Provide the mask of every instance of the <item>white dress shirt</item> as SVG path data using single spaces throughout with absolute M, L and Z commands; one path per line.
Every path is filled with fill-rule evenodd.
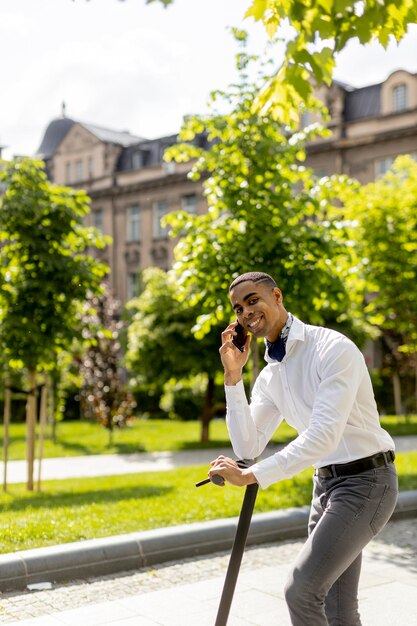
M 240 459 L 256 459 L 262 452 L 283 419 L 299 433 L 297 437 L 280 451 L 252 466 L 252 470 L 260 486 L 264 488 L 275 482 L 292 476 L 312 465 L 316 468 L 332 464 L 345 463 L 383 451 L 394 449 L 394 442 L 388 433 L 381 427 L 369 373 L 362 354 L 355 344 L 345 336 L 333 330 L 305 324 L 295 317 L 286 343 L 286 354 L 281 362 L 272 361 L 266 353 L 265 358 L 268 364 L 260 373 L 254 385 L 250 406 L 247 400 L 242 381 L 234 386 L 226 386 L 227 415 L 226 420 L 234 452 Z

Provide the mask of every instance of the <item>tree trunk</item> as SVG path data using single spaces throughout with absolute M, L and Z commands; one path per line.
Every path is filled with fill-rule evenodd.
M 403 412 L 402 408 L 401 387 L 401 381 L 398 372 L 393 372 L 392 380 L 393 380 L 394 405 L 395 409 L 395 414 L 400 416 Z
M 215 384 L 214 377 L 209 374 L 208 373 L 208 377 L 203 410 L 201 418 L 201 442 L 206 444 L 209 440 L 209 427 L 213 412 L 214 400 L 214 392 Z
M 9 374 L 6 374 L 5 379 L 4 411 L 4 430 L 3 453 L 3 490 L 7 492 L 7 466 L 8 458 L 9 436 L 9 427 L 11 411 L 11 400 L 10 379 Z
M 56 443 L 56 427 L 55 406 L 56 382 L 55 376 L 49 377 L 49 395 L 48 393 L 49 400 L 49 404 L 48 417 L 47 421 L 50 425 L 51 433 L 51 438 L 54 443 Z
M 27 468 L 27 488 L 30 492 L 34 490 L 34 484 L 33 480 L 34 468 L 35 446 L 36 422 L 36 370 L 30 370 L 28 375 L 29 381 L 29 393 L 26 405 L 26 446 Z
M 47 410 L 48 388 L 46 381 L 42 388 L 41 395 L 39 427 L 39 438 L 38 461 L 38 470 L 37 487 L 37 491 L 41 492 L 41 469 L 43 454 L 43 448 L 45 428 L 46 424 Z
M 417 353 L 415 354 L 414 355 L 414 363 L 415 381 L 415 402 L 416 414 L 417 412 Z

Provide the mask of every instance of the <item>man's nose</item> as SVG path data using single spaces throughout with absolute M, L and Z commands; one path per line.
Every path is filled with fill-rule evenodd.
M 245 319 L 250 319 L 253 315 L 253 311 L 248 308 L 244 308 L 242 313 L 242 317 Z

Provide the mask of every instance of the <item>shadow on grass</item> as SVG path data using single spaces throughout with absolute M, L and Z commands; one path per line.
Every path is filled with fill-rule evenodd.
M 404 423 L 398 423 L 393 425 L 391 424 L 385 424 L 382 421 L 382 426 L 388 431 L 391 436 L 399 437 L 404 436 L 417 436 L 417 424 L 416 422 L 408 424 Z
M 113 503 L 130 499 L 141 500 L 153 497 L 165 497 L 175 489 L 173 487 L 155 486 L 146 486 L 128 486 L 115 489 L 99 489 L 81 493 L 72 492 L 70 493 L 59 493 L 53 494 L 41 492 L 33 495 L 23 496 L 16 496 L 16 499 L 10 502 L 3 503 L 1 507 L 4 512 L 17 512 L 25 510 L 29 507 L 33 510 L 49 509 L 52 511 L 61 507 L 75 507 L 94 504 Z M 13 493 L 9 493 L 13 498 Z
M 86 446 L 81 443 L 75 442 L 70 442 L 65 440 L 60 437 L 57 437 L 56 442 L 59 446 L 61 446 L 63 450 L 67 450 L 76 451 L 81 456 L 88 456 L 94 454 L 94 453 L 89 446 Z
M 399 480 L 399 491 L 408 491 L 417 490 L 417 474 L 410 474 L 400 473 L 398 478 Z
M 231 448 L 231 444 L 229 439 L 213 439 L 207 442 L 193 441 L 184 441 L 178 444 L 178 450 L 191 450 L 206 449 L 227 448 Z
M 388 417 L 381 417 L 381 423 L 382 427 L 388 431 L 391 436 L 417 436 L 417 416 L 397 416 L 396 418 Z
M 81 443 L 75 442 L 70 442 L 58 437 L 57 442 L 64 450 L 78 451 L 80 456 L 88 456 L 98 454 L 131 454 L 135 453 L 146 452 L 145 447 L 137 444 L 138 443 L 120 442 L 115 441 L 109 444 L 99 451 L 90 449 L 92 447 L 85 446 Z
M 215 449 L 218 448 L 228 448 L 232 449 L 232 445 L 229 439 L 212 439 L 208 442 L 192 441 L 185 441 L 180 443 L 178 449 L 182 450 Z M 273 439 L 269 445 L 271 448 L 276 447 L 281 447 L 289 443 L 295 438 L 292 434 L 287 437 L 277 437 Z
M 117 454 L 129 454 L 144 453 L 148 451 L 144 446 L 137 443 L 133 444 L 128 442 L 114 442 L 108 449 L 113 451 Z
M 24 433 L 21 435 L 15 435 L 13 432 L 13 436 L 9 435 L 9 444 L 11 443 L 15 444 L 19 443 L 20 444 L 25 444 L 26 440 L 26 436 Z M 0 436 L 0 447 L 3 448 L 4 442 L 4 438 L 2 433 Z M 3 425 L 0 421 L 0 426 L 3 427 Z

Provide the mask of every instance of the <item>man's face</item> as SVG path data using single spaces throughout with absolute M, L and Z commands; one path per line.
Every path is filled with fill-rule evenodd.
M 255 283 L 251 281 L 246 281 L 236 286 L 230 293 L 231 302 L 240 324 L 248 331 L 255 335 L 255 337 L 265 337 L 270 341 L 275 341 L 278 337 L 285 323 L 287 317 L 287 313 L 283 306 L 281 291 L 277 288 L 273 288 L 265 282 Z

